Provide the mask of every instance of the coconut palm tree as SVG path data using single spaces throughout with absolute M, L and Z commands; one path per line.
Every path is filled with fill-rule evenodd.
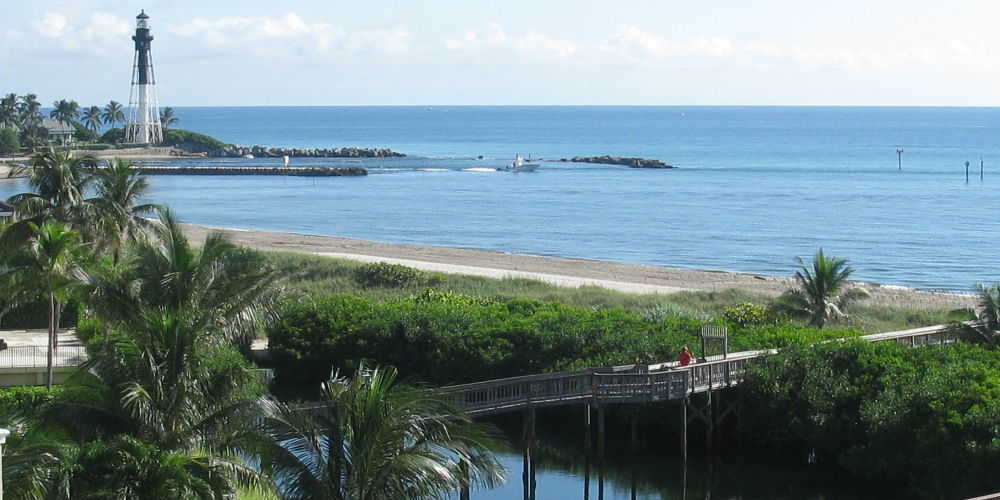
M 831 319 L 845 315 L 845 310 L 850 304 L 869 295 L 865 290 L 855 287 L 848 287 L 848 279 L 854 270 L 847 265 L 847 259 L 826 256 L 821 248 L 815 255 L 811 265 L 807 266 L 799 256 L 796 259 L 801 268 L 795 273 L 796 288 L 790 290 L 777 299 L 776 304 L 777 308 L 791 315 L 805 317 L 811 326 L 822 328 Z
M 117 122 L 124 122 L 125 118 L 122 105 L 115 101 L 110 101 L 104 108 L 102 114 L 102 119 L 105 124 L 110 124 L 113 129 Z
M 77 102 L 72 100 L 68 101 L 64 99 L 63 100 L 55 101 L 53 104 L 54 109 L 50 113 L 50 118 L 54 119 L 63 124 L 68 128 L 72 126 L 72 122 L 80 116 L 79 106 Z M 62 143 L 65 145 L 65 135 Z
M 78 399 L 54 403 L 45 418 L 60 427 L 85 448 L 99 442 L 123 446 L 123 452 L 107 457 L 112 462 L 96 461 L 69 472 L 68 485 L 82 492 L 94 484 L 88 477 L 119 492 L 156 492 L 162 486 L 160 470 L 172 471 L 185 481 L 183 497 L 216 498 L 233 491 L 236 485 L 255 486 L 262 481 L 261 475 L 244 461 L 249 436 L 260 442 L 254 423 L 259 420 L 261 388 L 252 367 L 232 346 L 244 333 L 272 316 L 277 297 L 273 273 L 216 234 L 207 237 L 200 251 L 191 247 L 168 211 L 162 210 L 155 241 L 140 242 L 122 264 L 91 274 L 85 290 L 93 314 L 102 321 L 106 336 L 69 383 L 77 389 Z M 158 497 L 129 493 L 124 497 Z
M 83 111 L 81 116 L 84 123 L 88 128 L 96 132 L 100 129 L 102 123 L 101 110 L 98 106 L 92 106 Z
M 17 243 L 25 240 L 30 234 L 24 225 L 27 220 L 40 224 L 46 220 L 54 220 L 64 224 L 86 236 L 89 231 L 87 226 L 92 220 L 89 216 L 85 197 L 86 191 L 93 180 L 93 172 L 96 167 L 93 158 L 77 158 L 69 153 L 50 151 L 33 156 L 28 164 L 15 165 L 9 172 L 9 176 L 26 176 L 28 185 L 35 191 L 14 195 L 7 200 L 17 207 L 16 215 L 19 221 L 13 224 L 0 239 L 0 246 L 4 246 L 4 241 Z
M 61 306 L 66 300 L 70 291 L 79 284 L 85 275 L 80 265 L 83 260 L 83 246 L 79 244 L 77 233 L 56 222 L 46 222 L 40 226 L 30 221 L 26 223 L 34 234 L 26 247 L 21 251 L 17 252 L 8 260 L 5 273 L 18 275 L 23 278 L 17 282 L 22 286 L 40 287 L 47 294 L 49 322 L 48 331 L 47 386 L 51 388 L 53 373 L 53 356 L 57 348 L 57 335 L 59 312 Z
M 146 217 L 162 207 L 155 204 L 139 204 L 149 185 L 146 180 L 130 161 L 116 158 L 108 161 L 107 167 L 97 170 L 94 176 L 94 184 L 97 196 L 86 201 L 92 206 L 97 225 L 100 248 L 111 253 L 114 265 L 119 263 L 122 253 L 127 245 L 146 239 L 154 224 Z
M 335 378 L 324 385 L 322 396 L 323 409 L 307 411 L 296 410 L 273 403 L 265 414 L 265 427 L 274 439 L 262 453 L 262 466 L 276 484 L 280 495 L 287 499 L 325 499 L 440 498 L 469 484 L 491 486 L 502 481 L 506 472 L 488 449 L 494 435 L 489 428 L 471 423 L 470 419 L 449 405 L 432 390 L 417 388 L 398 383 L 396 370 L 392 368 L 369 369 L 362 366 L 351 379 Z
M 19 121 L 18 116 L 18 96 L 14 93 L 10 93 L 0 99 L 0 128 L 13 128 L 18 125 Z
M 168 128 L 169 126 L 177 124 L 179 120 L 174 114 L 172 107 L 165 107 L 160 110 L 160 121 L 163 128 Z
M 42 122 L 41 105 L 35 94 L 27 94 L 22 96 L 18 106 L 19 120 L 22 131 L 22 143 L 29 145 L 33 147 L 41 142 L 43 132 L 40 126 Z
M 982 344 L 992 348 L 1000 347 L 1000 284 L 989 286 L 979 284 L 977 286 L 979 299 L 976 310 L 963 310 L 961 316 L 962 321 L 954 323 L 955 328 L 964 340 L 974 343 Z
M 99 317 L 111 323 L 126 325 L 138 319 L 136 311 L 145 309 L 181 314 L 198 314 L 200 324 L 219 343 L 249 343 L 261 326 L 277 317 L 275 309 L 281 289 L 275 285 L 276 276 L 259 253 L 229 243 L 220 233 L 209 234 L 198 250 L 192 248 L 169 209 L 158 209 L 159 222 L 154 226 L 154 241 L 140 241 L 126 257 L 123 271 L 117 274 L 100 276 L 97 282 L 92 283 L 89 303 Z

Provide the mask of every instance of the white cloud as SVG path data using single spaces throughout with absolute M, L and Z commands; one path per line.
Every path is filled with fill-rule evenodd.
M 509 36 L 501 25 L 497 23 L 491 23 L 483 28 L 467 30 L 461 38 L 445 39 L 444 46 L 449 50 L 471 56 L 480 62 L 485 62 L 495 58 L 507 61 L 523 58 L 528 58 L 535 62 L 552 59 L 557 60 L 564 60 L 570 58 L 577 50 L 577 46 L 573 41 L 556 39 L 543 34 L 532 32 L 519 36 Z
M 843 47 L 833 48 L 762 41 L 739 45 L 724 37 L 700 37 L 679 41 L 653 34 L 634 27 L 624 27 L 596 48 L 596 52 L 613 57 L 618 64 L 627 64 L 639 67 L 649 67 L 691 64 L 702 66 L 736 66 L 762 69 L 821 70 L 835 70 L 851 72 L 941 74 L 954 72 L 993 73 L 1000 72 L 1000 65 L 984 46 L 970 47 L 966 42 L 954 41 L 935 46 L 879 47 Z
M 32 23 L 38 34 L 50 38 L 58 38 L 63 36 L 66 32 L 68 22 L 66 17 L 60 14 L 51 12 L 47 12 L 41 20 Z
M 206 48 L 220 53 L 245 54 L 275 58 L 290 58 L 319 55 L 336 59 L 351 58 L 356 59 L 372 55 L 396 55 L 411 52 L 410 33 L 404 28 L 350 31 L 325 23 L 309 23 L 295 13 L 288 13 L 279 18 L 265 17 L 228 17 L 211 20 L 197 18 L 187 23 L 169 28 L 169 32 L 197 44 L 200 49 Z

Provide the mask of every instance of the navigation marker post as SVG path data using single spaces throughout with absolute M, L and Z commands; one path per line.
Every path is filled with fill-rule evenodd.
M 897 148 L 896 151 L 898 158 L 898 170 L 901 171 L 901 156 L 904 151 L 902 148 Z

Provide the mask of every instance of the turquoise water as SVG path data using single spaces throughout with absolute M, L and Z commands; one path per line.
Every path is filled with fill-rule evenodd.
M 976 282 L 1000 280 L 993 259 L 993 244 L 1000 232 L 1000 141 L 1000 108 L 597 107 L 355 107 L 251 108 L 176 108 L 181 125 L 237 144 L 306 147 L 387 147 L 411 156 L 398 159 L 293 161 L 297 164 L 363 166 L 371 171 L 368 177 L 315 179 L 259 177 L 152 177 L 152 198 L 172 206 L 186 221 L 219 226 L 341 236 L 391 242 L 437 245 L 670 266 L 788 275 L 795 270 L 794 256 L 809 256 L 818 249 L 850 259 L 861 280 L 939 289 L 966 291 Z M 602 165 L 558 163 L 557 158 L 604 154 L 657 158 L 680 168 L 673 170 L 648 170 Z M 494 171 L 517 153 L 544 158 L 539 172 L 518 174 Z M 896 147 L 904 148 L 902 171 L 897 170 Z M 0 195 L 7 196 L 20 188 L 0 184 Z M 985 162 L 985 180 L 979 178 L 979 157 Z M 965 178 L 965 160 L 972 163 L 969 183 Z M 276 164 L 274 160 L 259 159 L 241 163 Z

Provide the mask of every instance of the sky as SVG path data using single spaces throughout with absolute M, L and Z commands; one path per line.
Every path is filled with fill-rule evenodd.
M 66 97 L 86 106 L 114 101 L 127 102 L 134 50 L 130 37 L 141 8 L 149 15 L 157 93 L 160 106 L 371 105 L 831 105 L 1000 106 L 1000 1 L 761 0 L 500 0 L 409 0 L 405 1 L 283 0 L 202 1 L 184 0 L 0 0 L 0 93 L 36 93 L 43 105 Z

